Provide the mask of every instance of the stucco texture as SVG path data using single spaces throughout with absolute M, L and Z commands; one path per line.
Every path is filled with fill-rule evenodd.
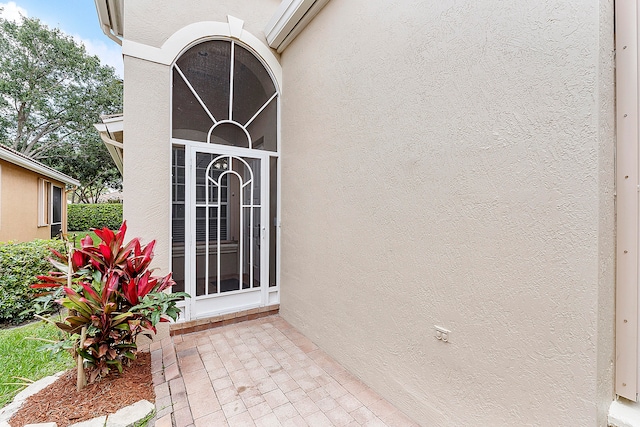
M 424 426 L 541 425 L 604 425 L 606 407 L 612 398 L 613 317 L 613 150 L 612 1 L 477 2 L 332 0 L 281 55 L 286 90 L 282 99 L 282 315 L 361 378 Z M 435 339 L 434 324 L 452 330 L 449 344 Z
M 170 213 L 171 146 L 170 141 L 170 67 L 125 56 L 124 95 L 124 107 L 125 115 L 124 130 L 126 149 L 124 160 L 123 189 L 123 216 L 128 226 L 128 238 L 141 237 L 144 244 L 156 239 L 154 266 L 165 274 L 169 271 Z
M 62 230 L 66 230 L 66 203 L 65 184 L 40 175 L 24 168 L 5 161 L 0 160 L 0 242 L 12 241 L 23 242 L 39 239 L 51 239 L 51 226 L 38 226 L 38 201 L 39 195 L 38 191 L 39 179 L 42 178 L 63 189 L 62 208 Z
M 164 42 L 178 30 L 190 24 L 203 21 L 227 22 L 227 16 L 231 15 L 244 21 L 244 29 L 250 32 L 255 36 L 264 39 L 264 34 L 263 30 L 267 22 L 279 4 L 281 0 L 263 0 L 259 1 L 247 0 L 191 0 L 179 6 L 173 0 L 136 0 L 125 3 L 125 35 L 126 39 L 156 47 L 161 47 Z

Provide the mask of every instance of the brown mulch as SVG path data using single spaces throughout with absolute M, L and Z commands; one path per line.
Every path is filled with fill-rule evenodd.
M 151 370 L 151 358 L 149 353 L 139 352 L 136 359 L 129 367 L 125 367 L 123 374 L 112 374 L 92 384 L 87 385 L 81 392 L 76 392 L 76 369 L 71 370 L 62 375 L 58 380 L 43 390 L 28 398 L 21 408 L 9 421 L 12 427 L 18 427 L 33 423 L 56 422 L 59 427 L 64 427 L 93 418 L 113 413 L 122 408 L 144 399 L 154 403 L 155 395 L 153 388 Z

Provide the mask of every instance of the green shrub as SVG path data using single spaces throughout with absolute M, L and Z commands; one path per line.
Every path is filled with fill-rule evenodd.
M 69 315 L 61 322 L 56 322 L 57 327 L 70 334 L 69 338 L 50 347 L 54 349 L 71 348 L 84 359 L 90 382 L 108 374 L 113 367 L 122 373 L 122 366 L 135 358 L 136 338 L 140 333 L 156 332 L 156 324 L 161 321 L 176 320 L 180 310 L 176 306 L 177 301 L 189 295 L 182 293 L 167 294 L 162 291 L 174 285 L 171 273 L 164 277 L 152 276 L 149 267 L 153 258 L 154 241 L 143 247 L 137 237 L 125 244 L 126 224 L 124 222 L 116 234 L 107 228 L 95 231 L 101 242 L 94 242 L 88 236 L 81 241 L 81 248 L 72 250 L 70 257 L 55 253 L 50 261 L 58 271 L 39 277 L 43 283 L 31 285 L 35 288 L 62 291 L 62 297 L 57 301 L 68 310 Z
M 99 204 L 72 204 L 68 205 L 68 231 L 84 231 L 93 228 L 100 228 L 118 229 L 123 221 L 123 215 L 122 204 L 118 203 L 103 203 Z
M 51 256 L 50 248 L 65 252 L 64 242 L 57 240 L 36 240 L 25 243 L 0 243 L 0 322 L 7 323 L 18 323 L 33 318 L 32 312 L 22 313 L 32 308 L 34 296 L 38 291 L 31 288 L 30 285 L 38 282 L 37 275 L 41 275 L 51 270 L 51 266 L 47 259 Z

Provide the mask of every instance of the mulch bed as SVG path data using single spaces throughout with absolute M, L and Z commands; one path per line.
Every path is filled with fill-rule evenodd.
M 4 322 L 0 322 L 0 330 L 7 329 L 13 329 L 19 327 L 24 326 L 31 323 L 35 323 L 35 321 L 33 320 L 27 320 L 17 324 Z
M 125 367 L 123 374 L 112 374 L 92 384 L 87 385 L 81 392 L 76 392 L 76 369 L 71 370 L 62 375 L 59 379 L 48 387 L 27 399 L 21 408 L 9 421 L 12 427 L 19 427 L 32 423 L 56 422 L 59 427 L 64 427 L 93 418 L 113 413 L 144 398 L 152 403 L 156 400 L 152 382 L 150 353 L 139 352 L 136 359 L 129 367 Z

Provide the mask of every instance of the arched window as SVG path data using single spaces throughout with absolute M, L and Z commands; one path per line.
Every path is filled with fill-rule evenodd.
M 173 113 L 172 134 L 173 138 L 272 151 L 277 151 L 277 90 L 272 78 L 260 60 L 246 48 L 234 41 L 222 40 L 210 40 L 196 45 L 187 50 L 176 62 L 173 68 Z

